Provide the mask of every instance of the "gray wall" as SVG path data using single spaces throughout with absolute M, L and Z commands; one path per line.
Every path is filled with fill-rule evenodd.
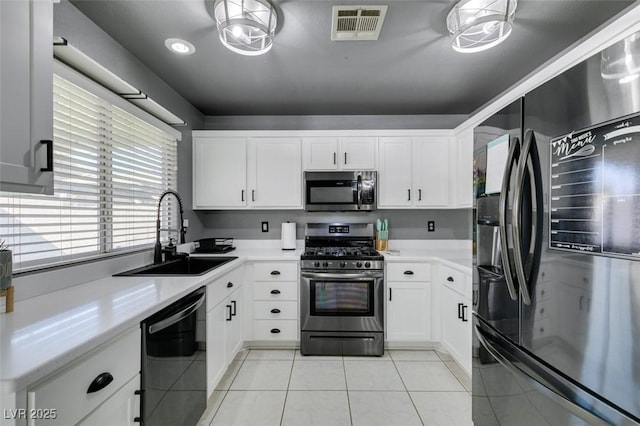
M 182 132 L 182 139 L 178 145 L 178 190 L 183 200 L 186 218 L 190 219 L 190 230 L 188 235 L 198 235 L 202 230 L 202 224 L 199 217 L 191 212 L 192 200 L 192 178 L 191 174 L 192 150 L 191 130 L 196 129 L 202 129 L 204 125 L 204 116 L 176 91 L 83 14 L 67 0 L 62 0 L 62 2 L 54 5 L 54 35 L 63 37 L 72 45 L 114 73 L 187 122 L 187 126 L 176 128 Z
M 389 239 L 471 239 L 471 209 L 452 209 L 450 210 L 380 210 L 368 213 L 350 213 L 346 212 L 334 213 L 313 213 L 296 210 L 286 211 L 211 211 L 202 213 L 205 227 L 202 237 L 233 237 L 237 239 L 279 239 L 281 232 L 281 223 L 288 221 L 297 222 L 297 238 L 301 240 L 304 236 L 304 227 L 305 223 L 322 222 L 364 222 L 373 223 L 378 218 L 382 219 L 387 218 L 389 222 Z M 435 220 L 435 232 L 427 232 L 427 221 Z M 261 233 L 261 224 L 264 220 L 269 222 L 269 232 Z
M 452 129 L 456 127 L 467 119 L 467 115 L 460 114 L 458 115 L 381 115 L 377 116 L 365 115 L 352 115 L 340 116 L 330 115 L 288 116 L 206 116 L 204 130 L 343 130 L 354 129 L 358 130 L 365 129 Z

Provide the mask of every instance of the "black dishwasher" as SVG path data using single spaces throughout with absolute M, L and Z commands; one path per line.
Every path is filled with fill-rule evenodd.
M 141 418 L 143 426 L 189 426 L 196 425 L 206 408 L 206 320 L 205 287 L 201 287 L 141 322 L 142 338 L 141 382 L 142 386 L 141 409 Z

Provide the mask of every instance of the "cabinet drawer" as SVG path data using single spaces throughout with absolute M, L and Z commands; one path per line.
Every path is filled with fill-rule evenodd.
M 254 282 L 254 300 L 288 300 L 297 301 L 297 282 Z
M 294 320 L 298 318 L 298 301 L 254 301 L 254 319 L 261 320 L 273 319 L 288 320 Z
M 297 262 L 284 262 L 262 263 L 257 263 L 253 264 L 254 276 L 254 281 L 297 281 L 298 277 L 298 266 Z
M 212 309 L 235 290 L 242 286 L 244 278 L 244 267 L 240 267 L 228 273 L 207 285 L 207 311 Z
M 387 273 L 387 281 L 431 281 L 431 264 L 427 263 L 389 263 L 386 265 Z
M 35 420 L 35 424 L 68 426 L 77 422 L 105 401 L 119 389 L 137 375 L 140 370 L 141 336 L 140 328 L 136 328 L 76 364 L 56 377 L 28 391 L 28 409 L 56 409 L 56 419 L 49 419 Z M 112 375 L 112 381 L 102 388 L 96 391 L 88 393 L 89 388 L 97 377 L 106 373 Z
M 297 320 L 254 320 L 254 340 L 297 340 L 298 332 L 298 324 Z
M 439 279 L 441 284 L 443 284 L 461 294 L 466 296 L 466 282 L 465 275 L 463 272 L 441 265 L 440 264 L 440 268 Z

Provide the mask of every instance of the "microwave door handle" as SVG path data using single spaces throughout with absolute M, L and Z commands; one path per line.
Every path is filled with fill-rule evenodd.
M 513 231 L 512 235 L 514 248 L 513 252 L 514 256 L 514 266 L 517 279 L 520 286 L 520 291 L 523 303 L 527 305 L 531 305 L 531 297 L 528 286 L 526 276 L 522 248 L 522 240 L 521 236 L 522 228 L 522 217 L 523 197 L 524 181 L 528 166 L 533 132 L 529 129 L 526 134 L 524 143 L 521 151 L 520 160 L 516 172 L 516 182 L 512 215 Z
M 359 211 L 362 207 L 362 179 L 361 175 L 358 175 L 357 180 L 357 207 Z
M 515 162 L 519 144 L 518 138 L 514 138 L 513 142 L 509 148 L 507 165 L 504 172 L 499 202 L 499 226 L 501 250 L 502 261 L 505 279 L 510 297 L 515 301 L 519 298 L 513 279 L 509 255 L 509 248 L 507 236 L 507 209 L 508 195 L 513 167 Z

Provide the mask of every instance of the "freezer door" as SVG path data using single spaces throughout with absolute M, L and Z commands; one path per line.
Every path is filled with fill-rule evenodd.
M 640 166 L 640 156 L 627 155 L 627 160 L 636 163 L 635 168 L 616 167 L 604 169 L 600 151 L 588 152 L 583 156 L 569 160 L 579 161 L 584 166 L 561 170 L 551 163 L 550 139 L 640 111 L 640 85 L 625 83 L 624 76 L 613 77 L 612 64 L 624 62 L 625 53 L 640 50 L 640 37 L 636 36 L 619 43 L 573 68 L 526 95 L 525 127 L 534 131 L 541 168 L 544 209 L 543 244 L 537 279 L 529 283 L 531 304 L 521 303 L 521 341 L 524 348 L 545 363 L 616 406 L 640 423 L 640 297 L 640 260 L 629 260 L 601 254 L 583 254 L 579 250 L 549 248 L 550 239 L 570 237 L 559 236 L 558 232 L 573 235 L 577 243 L 587 244 L 599 238 L 606 221 L 615 221 L 618 238 L 640 241 L 640 208 L 628 209 L 627 213 L 612 218 L 605 208 L 605 196 L 596 190 L 603 184 L 603 174 L 619 174 L 619 188 L 631 188 L 629 194 L 639 200 L 634 188 L 640 188 L 640 182 L 633 182 Z M 581 173 L 585 179 L 566 180 L 552 186 L 551 178 L 562 173 Z M 630 135 L 629 144 L 640 144 L 640 134 Z M 563 209 L 571 210 L 571 215 L 562 213 Z M 630 151 L 640 153 L 640 149 Z
M 569 425 L 635 425 L 634 420 L 626 416 L 602 400 L 590 394 L 569 380 L 528 355 L 474 315 L 473 356 L 472 364 L 473 396 L 472 414 L 474 426 L 509 426 L 542 425 L 556 426 Z

